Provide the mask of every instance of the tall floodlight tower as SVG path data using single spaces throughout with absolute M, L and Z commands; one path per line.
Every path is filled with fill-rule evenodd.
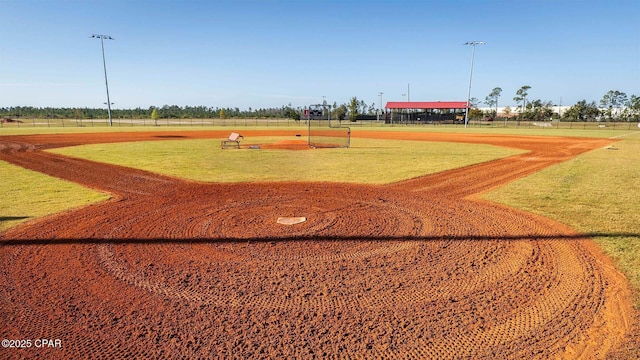
M 470 41 L 463 44 L 464 45 L 471 45 L 472 47 L 472 53 L 470 71 L 469 86 L 468 90 L 467 105 L 465 111 L 465 128 L 467 127 L 468 121 L 468 114 L 470 106 L 470 100 L 471 86 L 472 80 L 473 66 L 474 58 L 475 46 L 478 45 L 482 45 L 486 44 L 482 41 Z
M 104 39 L 110 40 L 114 40 L 111 36 L 107 35 L 93 34 L 92 33 L 91 38 L 99 38 L 101 41 L 102 54 L 103 60 L 103 64 L 105 80 L 106 91 L 107 99 L 108 112 L 109 122 L 110 126 L 113 126 L 112 119 L 110 104 L 111 105 L 109 94 L 106 65 L 104 49 Z

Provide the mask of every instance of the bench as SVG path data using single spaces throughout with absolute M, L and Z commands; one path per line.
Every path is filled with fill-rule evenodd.
M 235 147 L 239 149 L 240 147 L 240 138 L 243 138 L 243 136 L 237 133 L 233 132 L 232 132 L 227 139 L 221 141 L 221 147 L 224 149 L 228 147 Z

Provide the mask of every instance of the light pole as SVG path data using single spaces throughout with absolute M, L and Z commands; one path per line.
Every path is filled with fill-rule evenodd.
M 382 98 L 383 92 L 379 92 L 378 96 L 379 96 L 380 101 L 380 105 L 378 113 L 378 121 L 380 121 L 380 116 L 382 112 Z
M 111 36 L 107 35 L 93 34 L 92 33 L 91 38 L 99 38 L 101 41 L 102 54 L 105 79 L 106 92 L 107 96 L 107 101 L 109 122 L 110 126 L 113 126 L 112 120 L 111 109 L 111 104 L 109 94 L 108 82 L 107 77 L 106 65 L 103 40 L 105 39 L 110 40 L 114 40 Z
M 326 104 L 327 106 L 326 96 L 322 96 L 323 101 L 322 104 L 322 114 L 324 117 L 326 110 Z M 330 114 L 328 115 L 328 120 L 330 124 Z M 330 109 L 329 112 L 330 113 Z
M 407 109 L 407 120 L 406 118 L 407 124 L 411 119 L 411 112 L 408 104 Z M 408 82 L 407 87 L 407 102 L 410 102 L 410 85 Z
M 404 107 L 401 112 L 401 117 L 400 122 L 404 121 L 404 109 L 405 111 Z M 403 102 L 405 102 L 405 96 L 408 95 L 404 93 L 402 94 Z
M 465 128 L 467 128 L 468 120 L 468 114 L 470 106 L 470 100 L 471 86 L 472 78 L 473 66 L 475 47 L 477 45 L 482 45 L 486 44 L 482 41 L 470 41 L 463 44 L 464 45 L 471 45 L 472 47 L 472 53 L 470 71 L 469 86 L 468 90 L 467 105 L 465 111 Z

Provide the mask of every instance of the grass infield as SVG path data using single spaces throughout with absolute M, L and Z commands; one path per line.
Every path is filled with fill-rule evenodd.
M 395 182 L 428 174 L 488 161 L 520 153 L 520 150 L 484 145 L 362 139 L 352 139 L 352 145 L 349 149 L 339 148 L 298 151 L 269 149 L 220 149 L 219 140 L 200 140 L 158 141 L 87 145 L 53 150 L 55 153 L 136 168 L 171 176 L 206 182 L 307 181 L 382 184 Z M 255 137 L 244 139 L 243 144 L 261 144 L 274 143 L 289 138 L 277 137 Z

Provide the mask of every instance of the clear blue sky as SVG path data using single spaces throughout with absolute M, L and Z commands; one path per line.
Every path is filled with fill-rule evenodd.
M 103 107 L 106 100 L 100 40 L 89 38 L 92 33 L 111 35 L 116 40 L 104 42 L 111 100 L 117 109 L 168 105 L 253 108 L 307 105 L 323 101 L 343 103 L 353 96 L 379 105 L 379 92 L 384 92 L 383 101 L 401 101 L 409 83 L 411 101 L 466 100 L 472 48 L 462 43 L 478 39 L 487 43 L 476 47 L 471 96 L 483 100 L 495 86 L 503 89 L 499 105 L 515 105 L 514 94 L 522 85 L 530 85 L 529 97 L 570 105 L 582 99 L 599 101 L 609 89 L 640 96 L 640 0 L 426 1 L 331 0 L 327 1 L 285 0 L 150 1 L 132 0 L 86 1 L 74 0 L 0 0 L 0 106 Z

